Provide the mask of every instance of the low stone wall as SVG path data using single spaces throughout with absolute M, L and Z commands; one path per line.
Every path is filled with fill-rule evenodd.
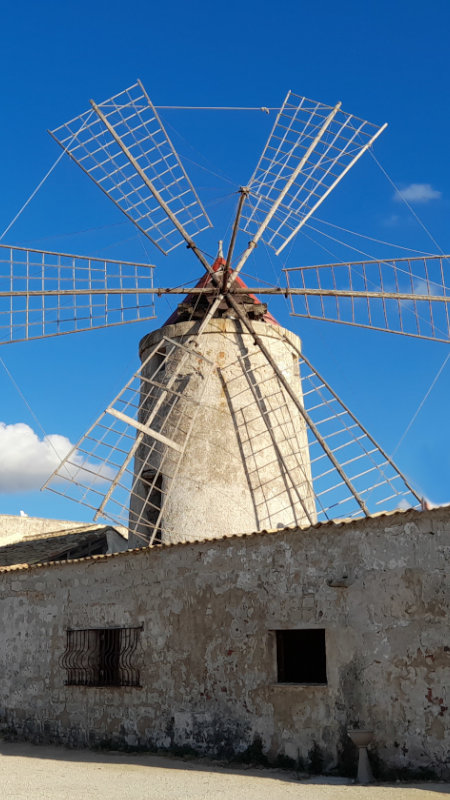
M 191 751 L 227 758 L 265 757 L 325 771 L 354 769 L 356 753 L 346 734 L 347 728 L 369 728 L 375 732 L 371 759 L 382 776 L 421 774 L 450 778 L 448 688 L 450 684 L 450 644 L 446 617 L 449 597 L 450 515 L 448 508 L 430 511 L 398 513 L 339 525 L 331 523 L 304 530 L 292 530 L 128 552 L 31 568 L 9 569 L 0 573 L 2 631 L 0 652 L 1 696 L 0 720 L 3 733 L 38 741 L 60 742 L 74 746 L 104 746 Z M 138 656 L 141 688 L 67 686 L 61 660 L 66 644 L 66 629 L 118 626 L 142 626 Z M 278 684 L 275 630 L 325 628 L 327 671 L 327 685 Z

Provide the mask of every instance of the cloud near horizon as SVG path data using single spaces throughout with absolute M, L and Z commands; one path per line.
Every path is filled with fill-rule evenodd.
M 393 199 L 397 202 L 404 200 L 413 203 L 425 203 L 442 198 L 442 192 L 433 188 L 429 183 L 412 183 L 395 193 Z
M 48 478 L 74 446 L 67 437 L 59 434 L 52 434 L 40 438 L 30 426 L 25 423 L 19 423 L 7 424 L 0 421 L 0 494 L 39 490 Z M 90 463 L 75 453 L 70 460 L 76 465 L 94 468 Z M 95 470 L 101 482 L 110 477 L 108 468 L 99 469 L 97 464 Z

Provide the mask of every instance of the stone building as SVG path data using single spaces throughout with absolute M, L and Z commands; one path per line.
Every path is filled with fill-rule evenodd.
M 30 565 L 40 563 L 122 551 L 128 548 L 127 532 L 108 525 L 90 524 L 24 516 L 0 515 L 0 567 L 21 564 Z
M 449 726 L 450 646 L 447 617 L 449 593 L 450 509 L 396 512 L 359 520 L 325 523 L 212 540 L 163 545 L 38 565 L 5 567 L 0 570 L 2 645 L 0 650 L 1 698 L 1 732 L 38 741 L 53 741 L 75 746 L 139 747 L 243 759 L 256 754 L 325 771 L 354 769 L 356 754 L 345 732 L 350 728 L 370 728 L 375 733 L 371 755 L 380 775 L 422 774 L 450 778 L 450 745 Z

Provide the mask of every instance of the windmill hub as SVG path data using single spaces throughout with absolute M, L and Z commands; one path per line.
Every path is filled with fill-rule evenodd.
M 200 294 L 188 294 L 178 306 L 176 311 L 169 318 L 165 324 L 172 324 L 176 322 L 187 322 L 191 320 L 201 320 L 214 307 L 212 314 L 213 318 L 236 318 L 236 310 L 231 307 L 226 295 L 219 299 L 220 291 L 219 287 L 229 280 L 232 273 L 228 269 L 224 258 L 219 255 L 213 265 L 212 270 L 218 285 L 214 287 L 212 275 L 208 273 L 199 280 L 194 288 L 205 290 Z M 235 302 L 245 314 L 248 319 L 258 321 L 264 321 L 278 325 L 275 319 L 268 311 L 267 304 L 260 301 L 255 294 L 242 292 L 247 288 L 243 280 L 238 276 L 234 276 L 227 293 L 233 296 Z M 240 289 L 239 294 L 234 291 Z

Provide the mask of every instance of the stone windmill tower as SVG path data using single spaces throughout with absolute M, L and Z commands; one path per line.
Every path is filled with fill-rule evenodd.
M 0 318 L 11 340 L 34 338 L 154 318 L 153 295 L 188 294 L 167 323 L 141 341 L 141 366 L 47 482 L 51 489 L 92 509 L 96 519 L 103 516 L 129 528 L 131 544 L 207 538 L 289 525 L 305 526 L 337 517 L 353 517 L 417 504 L 421 500 L 387 455 L 308 360 L 296 335 L 280 327 L 256 295 L 285 295 L 291 299 L 293 315 L 448 341 L 450 336 L 445 266 L 441 257 L 364 262 L 285 269 L 286 286 L 247 287 L 240 278 L 242 269 L 260 241 L 280 253 L 384 129 L 342 111 L 340 103 L 333 107 L 289 93 L 278 113 L 262 155 L 247 185 L 236 190 L 237 208 L 226 253 L 210 263 L 194 238 L 211 224 L 158 115 L 141 82 L 91 109 L 52 132 L 54 139 L 144 235 L 165 255 L 184 242 L 206 272 L 194 287 L 154 287 L 152 265 L 110 261 L 1 246 Z M 243 231 L 247 242 L 237 259 L 234 254 Z
M 184 426 L 196 415 L 195 428 L 185 446 L 175 475 L 175 460 L 171 464 L 170 445 L 165 444 L 148 458 L 152 440 L 144 437 L 135 457 L 135 490 L 131 497 L 130 520 L 130 543 L 136 545 L 147 539 L 171 541 L 218 537 L 260 529 L 313 524 L 316 520 L 306 423 L 295 403 L 283 391 L 275 374 L 265 362 L 252 336 L 224 302 L 219 305 L 198 339 L 197 334 L 205 309 L 197 306 L 195 295 L 190 294 L 162 327 L 143 338 L 140 345 L 142 388 L 139 418 L 144 425 L 158 399 L 158 394 L 147 397 L 148 380 L 177 375 L 174 389 L 180 393 L 177 416 L 167 427 L 169 438 L 177 440 L 177 420 Z M 298 398 L 302 399 L 298 355 L 301 346 L 298 337 L 280 326 L 262 303 L 253 294 L 240 294 L 238 303 Z M 180 368 L 181 344 L 196 339 L 196 344 Z M 212 266 L 217 276 L 223 278 L 226 260 L 218 257 Z M 239 288 L 246 289 L 243 281 L 238 279 Z M 169 409 L 162 407 L 163 420 Z M 170 341 L 179 346 L 171 348 Z

